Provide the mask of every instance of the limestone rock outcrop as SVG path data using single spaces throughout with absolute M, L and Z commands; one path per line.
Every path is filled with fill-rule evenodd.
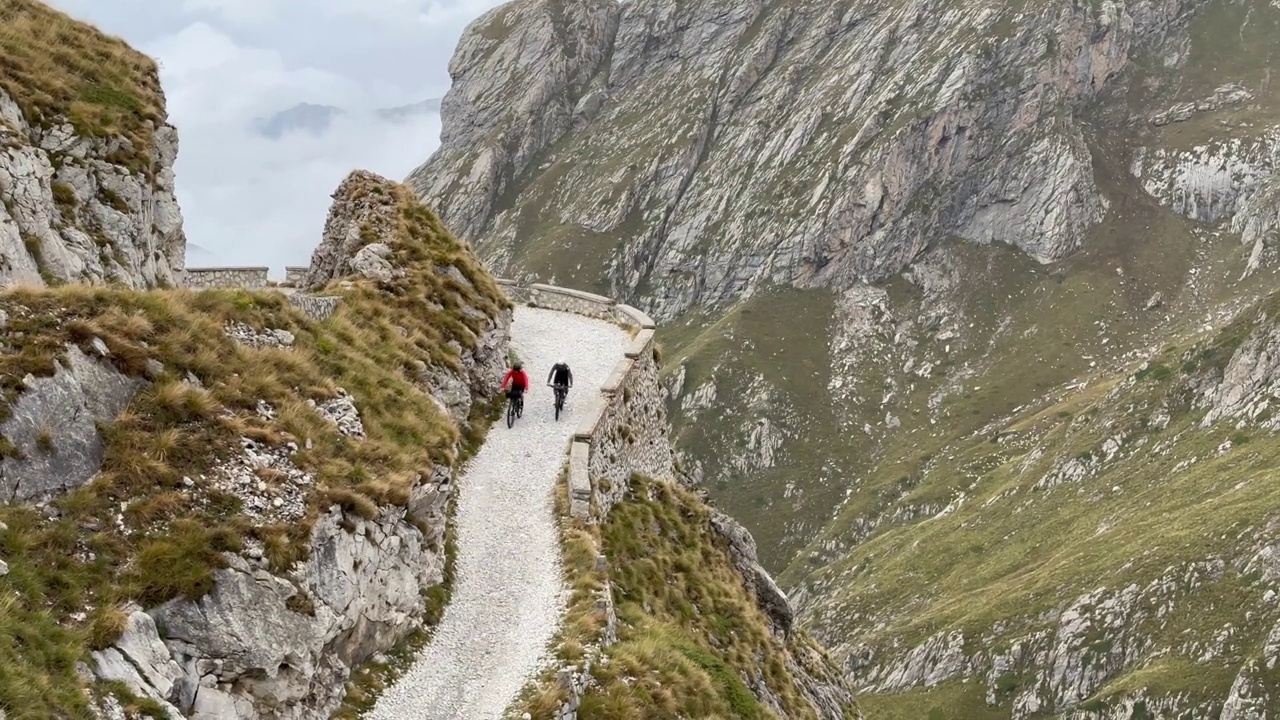
M 99 678 L 123 681 L 135 693 L 161 702 L 179 718 L 310 718 L 327 716 L 342 698 L 345 680 L 354 666 L 385 650 L 413 630 L 425 607 L 421 589 L 443 582 L 442 532 L 448 477 L 437 478 L 417 517 L 437 520 L 437 537 L 424 537 L 405 509 L 388 509 L 372 521 L 349 515 L 335 507 L 321 518 L 311 535 L 310 558 L 283 577 L 267 572 L 264 562 L 227 555 L 228 567 L 216 573 L 214 591 L 198 601 L 175 600 L 146 612 L 134 609 L 125 632 L 111 647 L 93 654 Z
M 22 284 L 39 286 L 51 282 L 116 283 L 136 288 L 179 285 L 185 258 L 183 223 L 175 192 L 173 168 L 179 146 L 176 130 L 167 124 L 154 130 L 149 167 L 130 167 L 119 158 L 127 151 L 135 150 L 127 138 L 117 136 L 93 137 L 82 134 L 65 118 L 50 124 L 32 125 L 14 98 L 0 88 L 0 218 L 0 286 Z
M 332 196 L 333 200 L 320 243 L 313 253 L 309 268 L 299 284 L 300 288 L 317 290 L 333 279 L 355 276 L 379 280 L 389 280 L 398 275 L 390 260 L 390 248 L 381 240 L 396 232 L 397 200 L 387 180 L 367 171 L 354 171 L 342 182 Z
M 405 277 L 409 269 L 399 266 L 392 244 L 397 233 L 404 232 L 405 213 L 420 211 L 406 208 L 407 203 L 418 203 L 405 187 L 368 171 L 358 170 L 348 175 L 335 191 L 322 238 L 313 254 L 310 266 L 299 282 L 301 289 L 317 290 L 338 279 L 363 278 L 384 283 Z M 511 312 L 504 311 L 489 319 L 485 329 L 476 336 L 474 348 L 463 348 L 455 343 L 450 348 L 458 353 L 461 370 L 419 361 L 416 378 L 457 423 L 466 422 L 475 397 L 484 396 L 491 388 L 493 380 L 505 371 Z M 454 261 L 441 261 L 431 267 L 413 270 L 429 274 L 428 280 L 474 291 L 476 285 Z M 475 318 L 483 317 L 483 312 L 464 303 L 461 312 Z M 432 229 L 438 232 L 447 232 L 442 225 Z

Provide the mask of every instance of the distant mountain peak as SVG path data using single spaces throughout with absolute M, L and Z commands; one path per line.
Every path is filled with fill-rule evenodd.
M 393 121 L 400 121 L 431 112 L 440 112 L 441 98 L 432 98 L 415 103 L 391 108 L 380 109 L 374 112 L 381 118 Z
M 288 133 L 303 132 L 318 136 L 325 133 L 337 117 L 350 113 L 350 110 L 330 105 L 302 102 L 268 116 L 253 120 L 253 128 L 259 135 L 276 141 Z M 405 122 L 429 113 L 439 112 L 440 98 L 433 98 L 411 104 L 374 110 L 372 114 L 380 120 L 395 122 Z
M 303 102 L 264 118 L 259 118 L 254 121 L 255 130 L 262 136 L 272 139 L 278 139 L 291 132 L 306 132 L 316 135 L 323 134 L 329 127 L 335 117 L 344 113 L 343 109 L 335 106 L 314 104 Z

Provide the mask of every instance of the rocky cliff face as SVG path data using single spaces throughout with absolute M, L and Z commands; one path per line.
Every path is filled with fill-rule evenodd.
M 1181 104 L 1156 118 L 1165 97 L 1208 112 L 1270 104 L 1269 87 L 1256 98 L 1238 85 L 1216 90 L 1188 69 L 1206 50 L 1193 44 L 1198 16 L 1249 13 L 1254 24 L 1272 22 L 1266 3 L 1150 2 L 1079 4 L 1041 1 L 1005 7 L 930 1 L 883 9 L 868 3 L 772 3 L 554 2 L 509 3 L 474 22 L 450 64 L 455 86 L 444 100 L 442 148 L 409 179 L 459 233 L 476 242 L 500 270 L 583 281 L 634 295 L 665 319 L 695 305 L 739 297 L 766 282 L 843 287 L 894 276 L 943 236 L 1015 246 L 1039 262 L 1054 262 L 1079 249 L 1110 204 L 1095 175 L 1093 128 L 1105 120 L 1110 133 L 1136 134 L 1160 148 L 1185 113 Z M 1256 170 L 1238 181 L 1249 196 L 1270 166 L 1243 155 L 1237 162 Z M 1141 112 L 1110 111 L 1125 91 L 1140 95 Z M 573 251 L 551 255 L 557 245 Z
M 354 668 L 389 650 L 431 621 L 428 593 L 446 583 L 445 508 L 452 492 L 452 470 L 444 462 L 410 482 L 404 498 L 360 515 L 337 505 L 325 507 L 311 529 L 304 561 L 275 574 L 260 550 L 251 549 L 247 558 L 233 556 L 213 575 L 211 592 L 199 600 L 176 599 L 142 613 L 135 612 L 126 633 L 109 648 L 94 655 L 99 678 L 122 681 L 139 695 L 159 701 L 170 712 L 193 718 L 310 718 L 328 716 L 343 701 Z M 386 291 L 402 292 L 391 281 L 412 282 L 417 292 L 427 291 L 438 309 L 465 313 L 484 324 L 468 349 L 451 340 L 455 366 L 418 370 L 419 392 L 431 389 L 431 380 L 466 392 L 461 398 L 430 395 L 440 414 L 463 427 L 505 364 L 510 312 L 504 309 L 494 318 L 468 299 L 497 296 L 490 280 L 451 260 L 456 248 L 409 241 L 401 234 L 415 219 L 434 223 L 430 230 L 444 232 L 428 211 L 420 213 L 408 190 L 368 172 L 355 171 L 337 188 L 324 235 L 307 277 L 337 279 L 350 289 L 359 277 L 383 282 Z M 345 394 L 316 408 L 345 435 L 363 442 L 367 436 L 354 400 Z M 447 297 L 423 287 L 422 273 L 445 277 L 470 292 Z M 260 335 L 247 328 L 237 341 L 265 347 L 282 346 L 279 333 Z M 354 243 L 340 228 L 361 227 L 364 241 Z M 378 248 L 376 270 L 364 261 L 372 248 Z M 426 268 L 414 263 L 423 253 L 433 258 Z M 140 647 L 159 651 L 155 663 L 147 657 Z M 256 505 L 250 491 L 245 506 Z M 280 508 L 271 500 L 263 508 Z
M 686 467 L 760 541 L 761 559 L 797 601 L 803 622 L 843 659 L 869 710 L 918 717 L 962 707 L 971 715 L 1129 717 L 1248 713 L 1266 693 L 1264 649 L 1242 639 L 1268 636 L 1267 588 L 1239 572 L 1267 541 L 1274 503 L 1253 495 L 1235 530 L 1212 549 L 1171 542 L 1135 528 L 1165 527 L 1217 538 L 1222 525 L 1194 508 L 1246 480 L 1235 452 L 1271 453 L 1271 429 L 1248 430 L 1249 417 L 1268 418 L 1270 339 L 1223 329 L 1274 284 L 1277 89 L 1269 71 L 1280 57 L 1280 8 L 1261 0 L 982 3 L 908 3 L 534 2 L 522 0 L 492 11 L 467 29 L 451 67 L 455 85 L 444 101 L 442 148 L 409 179 L 499 272 L 611 293 L 662 318 L 676 437 Z M 1240 582 L 1248 586 L 1243 616 L 1203 623 Z M 1147 393 L 1181 372 L 1190 375 L 1166 401 Z M 1214 639 L 1226 621 L 1241 632 L 1239 644 Z
M 9 0 L 0 10 L 5 19 L 0 58 L 7 70 L 0 84 L 0 194 L 5 198 L 0 213 L 0 284 L 117 283 L 136 288 L 175 285 L 184 264 L 186 242 L 174 189 L 173 167 L 179 145 L 175 129 L 166 122 L 155 62 L 121 42 L 33 0 Z

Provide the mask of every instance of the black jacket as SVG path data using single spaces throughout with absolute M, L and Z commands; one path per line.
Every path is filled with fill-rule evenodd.
M 555 385 L 559 385 L 572 386 L 573 382 L 572 372 L 567 364 L 557 364 L 552 366 L 551 370 L 548 376 L 548 383 Z

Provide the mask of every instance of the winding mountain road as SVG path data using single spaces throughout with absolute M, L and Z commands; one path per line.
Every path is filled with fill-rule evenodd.
M 456 518 L 458 545 L 456 587 L 436 633 L 398 683 L 386 689 L 367 716 L 371 720 L 483 720 L 499 717 L 546 660 L 548 644 L 558 629 L 565 601 L 558 536 L 553 509 L 553 490 L 566 459 L 567 442 L 580 420 L 601 401 L 599 390 L 623 355 L 631 337 L 621 328 L 609 323 L 562 312 L 516 307 L 512 329 L 512 346 L 525 365 L 532 387 L 526 398 L 523 416 L 508 430 L 504 419 L 495 424 L 460 479 Z M 559 423 L 554 420 L 551 390 L 544 385 L 551 365 L 562 357 L 573 369 L 575 383 Z

